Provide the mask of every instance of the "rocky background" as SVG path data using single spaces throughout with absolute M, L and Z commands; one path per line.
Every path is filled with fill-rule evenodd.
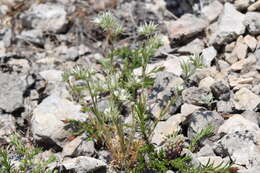
M 158 24 L 164 41 L 164 46 L 157 52 L 157 56 L 152 59 L 151 66 L 158 65 L 164 65 L 166 69 L 156 77 L 153 93 L 156 97 L 150 111 L 156 116 L 160 108 L 160 104 L 173 96 L 172 89 L 176 85 L 184 83 L 182 76 L 181 61 L 187 59 L 190 55 L 202 53 L 206 67 L 196 71 L 191 77 L 188 85 L 182 93 L 182 97 L 171 109 L 171 116 L 158 124 L 152 139 L 154 144 L 161 145 L 164 136 L 181 129 L 188 139 L 210 124 L 215 127 L 215 135 L 201 143 L 201 149 L 195 153 L 191 153 L 195 163 L 206 163 L 209 158 L 217 163 L 233 161 L 242 173 L 260 173 L 260 38 L 260 0 L 254 0 L 87 0 L 26 0 L 1 0 L 0 5 L 0 133 L 0 145 L 5 146 L 10 142 L 9 135 L 15 132 L 20 134 L 25 143 L 39 145 L 45 149 L 38 157 L 46 157 L 54 153 L 59 159 L 55 166 L 59 166 L 77 172 L 86 172 L 96 170 L 103 170 L 109 165 L 110 155 L 109 151 L 96 149 L 93 141 L 86 141 L 83 135 L 73 139 L 62 120 L 69 119 L 84 120 L 86 115 L 82 113 L 80 104 L 70 100 L 71 96 L 62 80 L 63 72 L 79 64 L 96 66 L 96 60 L 104 58 L 101 50 L 105 35 L 92 21 L 99 12 L 110 9 L 125 25 L 126 32 L 130 33 L 135 30 L 136 26 L 145 22 L 153 21 Z M 128 35 L 120 41 L 127 43 Z M 207 102 L 201 99 L 212 96 Z M 99 106 L 106 106 L 104 102 Z

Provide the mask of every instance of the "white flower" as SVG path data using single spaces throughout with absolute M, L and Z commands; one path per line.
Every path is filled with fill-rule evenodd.
M 157 30 L 157 26 L 159 25 L 155 25 L 154 22 L 148 22 L 150 23 L 145 23 L 142 25 L 138 27 L 137 32 L 141 35 L 145 35 L 147 36 L 153 33 Z

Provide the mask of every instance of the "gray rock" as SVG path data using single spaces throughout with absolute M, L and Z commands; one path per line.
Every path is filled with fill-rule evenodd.
M 191 162 L 190 162 L 193 166 L 197 167 L 201 167 L 199 166 L 201 165 L 199 161 L 196 157 L 195 154 L 194 154 L 189 150 L 185 148 L 184 148 L 181 154 L 181 156 L 189 156 L 191 158 Z
M 220 100 L 228 101 L 230 98 L 230 90 L 229 86 L 225 85 L 222 81 L 218 81 L 220 82 L 215 82 L 214 84 L 210 86 L 211 92 L 213 93 L 214 97 Z
M 189 122 L 188 131 L 188 137 L 191 139 L 193 137 L 202 130 L 206 128 L 210 125 L 212 125 L 214 128 L 217 133 L 217 131 L 220 125 L 224 123 L 224 120 L 222 116 L 216 112 L 208 111 L 198 111 L 200 112 L 195 112 L 191 115 L 187 121 Z
M 84 142 L 83 140 L 79 146 L 78 146 L 73 154 L 75 156 L 89 156 L 89 157 L 93 156 L 96 151 L 95 149 L 94 142 L 92 141 L 88 141 L 84 140 Z
M 62 45 L 58 47 L 54 50 L 56 56 L 62 59 L 63 60 L 71 60 L 73 61 L 77 59 L 75 58 L 77 58 L 91 52 L 89 48 L 84 45 L 75 46 L 71 47 L 67 47 L 66 45 Z
M 186 14 L 182 16 L 182 17 L 175 21 L 170 22 L 168 26 L 168 30 L 170 38 L 170 39 L 178 41 L 184 41 L 180 39 L 185 39 L 190 38 L 203 31 L 208 25 L 208 24 L 207 20 L 202 19 L 195 16 L 191 14 Z
M 239 165 L 244 165 L 248 168 L 253 168 L 251 167 L 259 166 L 260 160 L 260 151 L 259 147 L 260 135 L 260 130 L 258 126 L 254 123 L 248 120 L 247 120 L 240 115 L 234 115 L 226 121 L 225 122 L 222 126 L 220 126 L 218 133 L 221 134 L 227 134 L 219 140 L 214 146 L 214 150 L 216 154 L 221 156 L 225 155 L 229 155 L 234 162 Z
M 211 156 L 215 156 L 215 154 L 213 150 L 212 146 L 208 145 L 206 145 L 202 147 L 199 152 L 196 153 L 197 158 L 198 157 Z
M 210 93 L 210 91 L 205 88 L 190 87 L 190 88 L 185 89 L 182 93 L 182 97 L 184 102 L 186 103 L 193 104 L 198 106 L 202 106 L 206 104 L 204 101 L 204 97 L 205 99 Z
M 33 112 L 33 116 L 31 121 L 32 125 L 32 132 L 35 140 L 41 144 L 49 146 L 50 145 L 57 145 L 62 146 L 65 138 L 70 136 L 70 132 L 66 128 L 66 124 L 62 120 L 86 120 L 86 115 L 81 112 L 81 105 L 76 105 L 70 101 L 64 98 L 57 95 L 58 94 L 53 94 L 45 99 L 36 107 Z M 48 125 L 46 128 L 46 124 Z
M 232 113 L 235 108 L 235 106 L 233 102 L 231 101 L 225 101 L 221 100 L 217 102 L 217 111 L 223 113 Z
M 106 162 L 110 162 L 112 159 L 112 155 L 109 151 L 105 150 L 102 150 L 98 152 L 98 158 L 103 161 Z
M 155 117 L 159 118 L 161 112 L 169 102 L 169 101 L 175 97 L 176 97 L 176 87 L 181 85 L 183 84 L 183 80 L 179 77 L 169 72 L 161 72 L 157 74 L 153 88 L 153 90 L 149 97 L 149 102 L 151 102 L 151 104 L 149 105 L 151 112 Z M 181 98 L 178 98 L 175 103 L 170 106 L 169 109 L 168 113 L 170 114 L 174 114 L 178 109 L 181 106 L 182 102 Z
M 197 54 L 201 53 L 204 48 L 204 44 L 205 45 L 203 41 L 203 40 L 197 38 L 195 39 L 186 45 L 178 49 L 177 52 L 182 53 Z
M 227 71 L 228 70 L 230 66 L 229 63 L 225 62 L 227 61 L 222 60 L 218 60 L 217 63 L 219 68 L 221 72 Z
M 0 40 L 2 40 L 4 44 L 4 47 L 9 47 L 11 45 L 12 35 L 12 30 L 9 28 L 0 28 Z
M 44 40 L 42 31 L 38 29 L 34 29 L 34 30 L 23 31 L 19 37 L 21 39 L 25 41 L 25 42 L 29 42 L 35 44 L 35 45 L 43 47 L 44 44 Z
M 97 159 L 85 156 L 78 156 L 80 157 L 73 158 L 69 158 L 63 161 L 61 165 L 65 168 L 65 170 L 70 172 L 73 173 L 106 173 L 107 167 L 106 163 L 100 160 L 97 160 Z
M 0 72 L 0 109 L 2 109 L 6 112 L 10 112 L 10 113 L 20 108 L 24 107 L 23 102 L 23 94 L 25 93 L 27 86 L 25 79 L 17 74 L 13 74 L 3 73 Z
M 32 5 L 30 9 L 28 10 L 23 14 L 21 16 L 23 26 L 29 29 L 39 29 L 43 31 L 47 31 L 57 33 L 61 33 L 66 31 L 67 30 L 67 26 L 69 22 L 67 18 L 67 13 L 62 5 L 56 4 L 46 3 L 48 4 L 36 4 Z
M 218 22 L 219 23 L 218 26 L 216 33 L 213 34 L 210 39 L 210 43 L 213 44 L 222 45 L 232 41 L 236 39 L 237 37 L 245 32 L 245 27 L 243 23 L 244 21 L 245 15 L 236 10 L 234 6 L 232 4 L 228 3 L 227 2 L 224 6 L 223 13 Z
M 213 58 L 216 58 L 217 54 L 217 52 L 214 47 L 210 46 L 212 47 L 209 47 L 205 49 L 202 51 L 203 61 L 206 66 L 209 67 L 211 66 L 211 62 L 215 59 Z
M 248 12 L 245 17 L 244 24 L 246 25 L 247 29 L 248 30 L 250 34 L 255 35 L 259 35 L 260 33 L 260 16 L 259 12 Z

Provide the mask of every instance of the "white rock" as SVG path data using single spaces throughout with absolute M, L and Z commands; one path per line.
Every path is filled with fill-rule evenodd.
M 248 89 L 246 88 L 241 88 L 240 90 L 235 93 L 234 98 L 236 102 L 236 107 L 237 109 L 248 110 L 254 110 L 256 107 L 260 102 L 260 97 L 257 95 L 256 95 Z
M 226 3 L 222 12 L 223 15 L 219 18 L 217 31 L 212 35 L 210 39 L 210 43 L 215 44 L 222 45 L 232 41 L 236 39 L 237 37 L 245 32 L 245 27 L 243 23 L 244 21 L 245 15 L 236 10 L 234 6 L 232 4 L 228 3 Z
M 48 82 L 60 82 L 62 81 L 62 77 L 63 71 L 57 70 L 48 70 L 40 72 L 40 75 Z
M 70 101 L 64 98 L 62 98 L 54 94 L 50 96 L 46 98 L 37 106 L 33 112 L 33 116 L 31 121 L 32 125 L 32 132 L 35 140 L 37 141 L 44 142 L 42 143 L 47 142 L 48 145 L 50 141 L 51 141 L 59 145 L 63 145 L 63 140 L 70 135 L 70 132 L 63 128 L 67 125 L 61 120 L 84 120 L 86 119 L 86 115 L 82 113 L 81 112 L 81 107 L 80 105 L 76 105 Z
M 215 79 L 213 79 L 213 78 L 209 76 L 201 80 L 199 84 L 199 88 L 205 88 L 210 89 L 210 86 L 215 83 Z
M 214 47 L 210 46 L 212 47 L 209 47 L 203 50 L 202 53 L 204 64 L 208 67 L 212 66 L 211 65 L 212 60 L 215 58 L 216 58 L 217 54 L 217 52 Z
M 181 114 L 177 114 L 172 116 L 166 121 L 162 121 L 158 123 L 154 130 L 154 133 L 152 137 L 151 142 L 154 144 L 159 145 L 163 144 L 164 141 L 166 136 L 175 133 L 173 132 L 178 132 L 180 130 L 180 126 L 179 126 L 181 122 L 182 122 L 187 118 Z
M 214 1 L 207 6 L 203 7 L 201 11 L 202 15 L 203 15 L 211 22 L 217 19 L 218 16 L 220 15 L 223 8 L 223 6 L 220 2 L 216 0 L 217 1 Z
M 224 133 L 224 134 L 233 133 L 237 131 L 249 130 L 252 131 L 258 131 L 259 129 L 258 125 L 255 123 L 251 121 L 246 119 L 242 116 L 238 114 L 236 114 L 234 115 L 224 122 L 224 124 L 219 127 L 218 132 L 219 134 Z
M 98 160 L 94 158 L 83 156 L 78 156 L 80 157 L 73 158 L 69 158 L 62 162 L 62 166 L 64 166 L 67 171 L 71 171 L 79 173 L 89 173 L 96 172 L 105 173 L 107 168 L 107 167 L 106 163 L 100 160 Z
M 254 51 L 257 45 L 257 40 L 253 37 L 249 35 L 248 35 L 244 37 L 244 41 L 251 50 Z

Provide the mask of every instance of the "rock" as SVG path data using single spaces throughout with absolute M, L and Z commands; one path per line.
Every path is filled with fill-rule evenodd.
M 92 5 L 95 10 L 104 10 L 108 8 L 112 8 L 116 6 L 118 4 L 118 0 L 101 0 L 103 1 L 95 0 L 90 0 L 91 5 Z
M 237 56 L 239 60 L 244 59 L 246 58 L 247 54 L 248 47 L 247 44 L 244 43 L 244 40 L 242 36 L 238 37 L 235 48 L 234 49 L 232 53 L 236 55 Z
M 240 115 L 242 116 L 246 119 L 251 121 L 252 122 L 256 123 L 260 128 L 260 113 L 259 112 L 249 111 L 245 111 Z
M 243 116 L 238 114 L 234 114 L 234 115 L 224 122 L 224 124 L 219 127 L 218 132 L 220 135 L 223 134 L 227 134 L 236 133 L 238 131 L 248 131 L 255 132 L 259 131 L 259 128 L 256 122 L 253 122 L 244 118 Z
M 247 57 L 249 58 L 243 59 L 231 65 L 229 70 L 234 71 L 240 71 L 245 68 L 255 64 L 256 62 L 256 57 L 252 54 L 251 54 Z
M 61 165 L 65 168 L 65 170 L 70 172 L 73 173 L 106 173 L 107 166 L 106 163 L 100 160 L 97 160 L 97 159 L 85 156 L 78 156 L 80 157 L 73 158 L 69 158 L 63 161 Z
M 178 57 L 174 56 L 170 58 L 168 58 L 164 61 L 163 61 L 156 63 L 152 64 L 148 64 L 147 69 L 146 71 L 148 72 L 157 67 L 164 67 L 164 71 L 167 72 L 172 73 L 177 76 L 180 76 L 182 73 L 183 72 L 181 67 L 181 63 L 183 62 L 187 62 L 189 59 L 190 58 L 186 56 L 182 56 Z M 141 75 L 141 68 L 138 68 L 134 70 L 135 75 Z
M 245 88 L 241 88 L 240 90 L 235 93 L 234 98 L 236 102 L 235 101 L 236 105 L 236 109 L 241 110 L 251 110 L 251 111 L 255 109 L 260 102 L 260 97 L 257 95 L 256 95 L 249 90 L 250 89 Z
M 172 98 L 176 97 L 176 87 L 181 86 L 184 82 L 181 78 L 177 76 L 172 73 L 166 72 L 159 72 L 156 77 L 152 92 L 149 96 L 149 102 L 152 102 L 149 105 L 152 115 L 156 117 L 157 118 L 159 118 L 161 112 L 169 102 Z M 175 103 L 170 106 L 168 112 L 170 114 L 174 114 L 178 109 L 182 103 L 181 99 L 177 99 Z
M 259 11 L 260 9 L 260 1 L 258 0 L 258 1 L 254 3 L 248 7 L 248 11 Z
M 232 65 L 233 64 L 237 62 L 238 60 L 237 54 L 236 56 L 234 52 L 233 51 L 230 55 L 230 53 L 225 53 L 225 55 L 224 53 L 225 59 L 228 63 Z
M 234 108 L 235 108 L 235 106 L 233 102 L 231 101 L 225 101 L 221 100 L 217 102 L 217 111 L 221 113 L 232 113 Z
M 83 139 L 83 138 L 79 136 L 77 137 L 68 143 L 63 146 L 63 147 L 62 154 L 61 152 L 62 157 L 68 157 L 72 156 L 78 146 L 82 143 Z
M 234 41 L 226 45 L 225 46 L 225 52 L 227 53 L 231 53 L 235 47 L 236 43 L 235 41 Z
M 31 8 L 21 15 L 22 22 L 23 26 L 29 29 L 39 29 L 43 31 L 45 31 L 57 33 L 62 33 L 66 31 L 69 22 L 67 19 L 67 13 L 65 10 L 64 6 L 57 4 L 45 3 L 47 4 L 35 4 L 31 6 Z
M 23 107 L 24 107 L 23 102 L 23 96 L 27 88 L 27 85 L 25 80 L 24 77 L 20 76 L 17 74 L 12 74 L 4 73 L 0 72 L 0 111 L 1 109 L 4 110 L 6 112 L 11 113 Z
M 207 97 L 210 93 L 210 91 L 204 88 L 191 87 L 186 89 L 182 92 L 182 97 L 184 102 L 186 103 L 193 104 L 198 106 L 202 106 L 205 105 L 205 101 L 204 103 L 203 98 Z
M 99 153 L 97 154 L 99 159 L 105 162 L 111 162 L 112 158 L 112 154 L 108 151 L 106 150 L 102 150 L 97 152 Z
M 4 46 L 5 48 L 10 46 L 11 44 L 13 33 L 12 35 L 12 30 L 9 28 L 0 28 L 0 40 L 2 40 L 4 44 Z
M 187 118 L 181 114 L 177 114 L 172 116 L 166 121 L 160 121 L 156 126 L 154 130 L 154 133 L 151 140 L 152 143 L 158 145 L 158 146 L 162 145 L 165 140 L 165 137 L 179 131 L 180 129 L 180 123 L 184 121 Z
M 260 170 L 260 166 L 256 166 L 248 169 L 240 170 L 238 171 L 241 173 L 256 173 Z
M 195 167 L 200 167 L 201 166 L 199 161 L 196 157 L 195 154 L 194 154 L 189 150 L 185 148 L 184 148 L 181 154 L 181 156 L 187 156 L 191 158 L 191 162 L 190 163 Z
M 209 76 L 201 80 L 199 84 L 199 88 L 205 88 L 209 90 L 210 90 L 210 86 L 215 83 L 215 79 L 213 79 L 213 78 Z
M 245 17 L 244 24 L 246 25 L 247 29 L 251 35 L 259 35 L 260 33 L 260 16 L 259 12 L 248 12 Z
M 57 70 L 46 70 L 41 72 L 40 73 L 41 77 L 49 83 L 61 82 L 62 81 L 62 77 L 63 71 Z
M 234 40 L 240 35 L 242 35 L 245 31 L 245 27 L 243 23 L 245 16 L 245 15 L 237 11 L 233 5 L 229 3 L 226 3 L 222 12 L 223 13 L 218 22 L 219 24 L 216 32 L 211 36 L 210 41 L 211 44 L 223 45 L 230 42 Z
M 228 77 L 230 86 L 234 88 L 236 88 L 240 86 L 240 85 L 247 84 L 252 84 L 252 83 L 254 79 L 253 77 L 246 78 L 240 77 L 236 77 L 231 75 L 229 76 Z
M 216 112 L 208 111 L 198 111 L 200 112 L 195 112 L 191 115 L 187 121 L 189 122 L 188 131 L 188 135 L 189 139 L 193 138 L 194 136 L 202 130 L 206 128 L 210 125 L 214 127 L 215 132 L 217 132 L 220 125 L 222 125 L 224 122 L 224 120 L 222 116 Z
M 212 146 L 208 145 L 206 145 L 202 147 L 199 152 L 196 153 L 196 156 L 199 157 L 211 156 L 215 156 L 215 154 L 212 148 Z
M 221 13 L 221 12 L 223 8 L 223 5 L 218 1 L 216 0 L 214 1 L 207 6 L 203 7 L 201 11 L 202 15 L 204 16 L 211 22 L 215 21 Z
M 25 41 L 25 42 L 29 42 L 41 47 L 45 46 L 44 45 L 45 40 L 44 42 L 44 40 L 42 31 L 38 29 L 32 29 L 34 30 L 22 31 L 22 32 L 20 36 L 18 37 L 21 39 Z
M 96 151 L 95 152 L 95 148 L 94 144 L 95 145 L 93 141 L 89 141 L 83 140 L 79 146 L 78 146 L 73 154 L 73 156 L 89 156 L 89 157 L 93 156 Z
M 205 45 L 203 41 L 200 39 L 197 38 L 195 39 L 186 45 L 178 49 L 177 52 L 182 53 L 197 54 L 201 53 L 204 48 L 204 44 Z
M 210 46 L 212 47 L 207 48 L 202 51 L 203 61 L 206 66 L 209 67 L 211 66 L 211 63 L 214 58 L 216 58 L 217 54 L 217 52 L 214 47 Z
M 0 121 L 0 145 L 1 145 L 2 140 L 11 135 L 14 133 L 15 133 L 16 128 L 16 124 L 15 119 L 12 115 L 5 114 L 1 114 L 0 112 L 0 118 L 1 116 Z
M 229 164 L 229 163 L 228 161 L 224 161 L 221 157 L 217 156 L 206 156 L 202 157 L 199 157 L 197 158 L 202 165 L 207 165 L 208 161 L 211 165 L 212 163 L 214 167 L 216 167 L 220 165 L 221 164 L 226 165 L 224 164 Z
M 178 41 L 184 41 L 181 39 L 185 39 L 190 38 L 201 32 L 208 26 L 208 22 L 206 20 L 202 19 L 190 14 L 186 14 L 182 16 L 182 17 L 175 21 L 170 22 L 168 28 L 170 39 Z
M 58 94 L 53 94 L 46 98 L 35 108 L 33 112 L 33 116 L 31 121 L 32 125 L 32 131 L 34 139 L 39 143 L 45 146 L 49 146 L 56 145 L 62 146 L 65 138 L 66 138 L 70 135 L 69 131 L 65 129 L 66 125 L 62 120 L 81 120 L 81 121 L 85 120 L 86 115 L 81 112 L 81 106 L 77 105 L 66 99 L 62 97 L 58 96 Z M 49 126 L 46 129 L 46 123 Z
M 260 138 L 260 130 L 258 126 L 254 123 L 248 120 L 247 120 L 240 115 L 234 115 L 226 121 L 225 122 L 222 126 L 220 126 L 218 133 L 223 134 L 227 134 L 223 137 L 215 144 L 214 149 L 215 153 L 218 155 L 224 156 L 225 155 L 229 155 L 234 162 L 239 165 L 244 165 L 248 168 L 254 167 L 255 166 L 259 166 L 260 160 L 260 148 L 259 144 Z
M 242 11 L 248 8 L 250 4 L 250 0 L 235 0 L 235 3 L 234 4 L 237 10 Z
M 226 61 L 222 60 L 218 60 L 218 62 L 217 62 L 220 70 L 221 72 L 225 71 L 229 71 L 228 70 L 230 66 Z
M 220 82 L 215 82 L 214 84 L 210 86 L 211 92 L 212 92 L 214 97 L 220 100 L 228 101 L 230 98 L 230 90 L 229 86 L 225 85 L 222 81 L 218 81 Z
M 66 45 L 62 45 L 56 48 L 55 47 L 55 52 L 56 56 L 63 60 L 63 61 L 66 60 L 70 60 L 74 61 L 79 57 L 87 54 L 91 52 L 91 50 L 87 47 L 86 46 L 81 44 L 81 45 L 78 46 L 68 47 Z
M 185 116 L 191 115 L 193 113 L 197 111 L 201 111 L 205 108 L 198 106 L 197 106 L 190 104 L 184 103 L 181 107 L 181 114 Z
M 244 41 L 250 49 L 252 51 L 254 51 L 256 48 L 257 44 L 257 40 L 253 37 L 249 35 L 248 35 L 244 37 Z

